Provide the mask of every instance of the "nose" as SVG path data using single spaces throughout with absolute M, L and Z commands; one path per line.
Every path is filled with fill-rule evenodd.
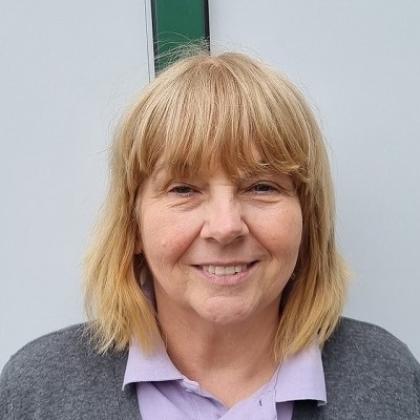
M 227 197 L 223 196 L 209 200 L 205 210 L 206 213 L 204 222 L 200 236 L 204 239 L 212 239 L 223 245 L 229 244 L 239 238 L 244 236 L 249 232 L 248 227 L 243 218 L 241 204 L 231 196 Z

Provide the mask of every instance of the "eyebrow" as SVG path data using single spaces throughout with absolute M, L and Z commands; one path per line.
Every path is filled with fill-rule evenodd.
M 162 172 L 167 170 L 168 166 L 166 163 L 160 163 L 162 164 L 156 165 L 156 166 L 153 170 L 150 176 L 150 177 L 152 180 L 156 180 L 160 176 Z
M 291 176 L 287 172 L 277 172 L 267 160 L 258 160 L 255 165 L 238 171 L 238 173 L 233 175 L 232 179 L 237 181 L 241 179 L 250 178 L 267 175 L 272 176 L 286 175 Z M 156 165 L 150 176 L 152 182 L 157 182 L 161 188 L 167 187 L 172 178 L 170 165 L 166 161 Z M 207 178 L 201 174 L 188 170 L 189 165 L 185 165 L 184 170 L 184 176 L 181 175 L 181 178 L 187 178 L 194 175 L 200 178 Z M 166 172 L 164 178 L 160 179 L 163 171 Z

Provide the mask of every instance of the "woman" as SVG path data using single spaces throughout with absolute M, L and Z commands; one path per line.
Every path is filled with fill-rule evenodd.
M 242 54 L 228 53 L 212 57 L 202 52 L 175 62 L 149 85 L 123 121 L 113 147 L 111 186 L 105 210 L 86 261 L 86 300 L 91 322 L 52 333 L 25 346 L 8 363 L 2 372 L 0 406 L 3 419 L 93 419 L 304 419 L 420 419 L 420 366 L 404 344 L 380 327 L 341 317 L 345 297 L 346 271 L 335 245 L 333 196 L 328 161 L 319 126 L 300 92 L 287 79 L 265 65 Z

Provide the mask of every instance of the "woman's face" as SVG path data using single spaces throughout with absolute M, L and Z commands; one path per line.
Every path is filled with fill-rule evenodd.
M 194 317 L 219 325 L 245 321 L 268 311 L 277 311 L 281 294 L 295 267 L 302 235 L 302 215 L 299 201 L 293 190 L 293 184 L 289 175 L 269 174 L 252 178 L 244 177 L 234 183 L 219 168 L 207 176 L 172 180 L 165 186 L 166 174 L 164 169 L 156 172 L 145 181 L 138 200 L 137 217 L 140 227 L 140 238 L 138 247 L 144 254 L 153 275 L 158 313 L 166 309 L 175 316 Z

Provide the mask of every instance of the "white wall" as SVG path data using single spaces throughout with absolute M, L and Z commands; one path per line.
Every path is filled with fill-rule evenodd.
M 52 0 L 3 0 L 0 5 L 0 182 L 2 204 L 0 208 L 0 368 L 8 357 L 26 342 L 42 334 L 82 320 L 80 289 L 80 263 L 89 233 L 105 191 L 107 154 L 113 128 L 127 100 L 148 81 L 148 66 L 144 0 L 59 2 Z M 420 171 L 418 162 L 420 122 L 420 62 L 418 58 L 420 34 L 420 4 L 414 1 L 342 0 L 309 1 L 249 0 L 210 0 L 210 27 L 214 44 L 221 42 L 226 48 L 237 49 L 256 55 L 283 70 L 301 87 L 318 109 L 330 146 L 337 191 L 340 244 L 354 272 L 354 280 L 345 314 L 382 325 L 406 342 L 420 360 L 419 308 L 420 278 L 418 239 L 420 235 Z
M 379 324 L 406 342 L 420 360 L 420 311 L 418 302 L 420 293 L 420 165 L 419 161 L 420 149 L 420 3 L 412 0 L 393 1 L 371 0 L 278 1 L 274 0 L 245 1 L 241 0 L 211 0 L 210 5 L 210 20 L 211 38 L 214 46 L 243 51 L 263 59 L 284 71 L 301 87 L 317 110 L 330 146 L 337 196 L 339 243 L 353 271 L 353 282 L 345 315 Z
M 0 7 L 0 185 L 1 194 L 0 219 L 0 256 L 1 263 L 0 292 L 0 369 L 12 353 L 28 341 L 42 334 L 82 320 L 80 288 L 80 263 L 95 216 L 105 193 L 107 153 L 113 128 L 127 101 L 137 91 L 148 82 L 148 63 L 144 0 L 72 1 L 38 0 L 2 0 Z

